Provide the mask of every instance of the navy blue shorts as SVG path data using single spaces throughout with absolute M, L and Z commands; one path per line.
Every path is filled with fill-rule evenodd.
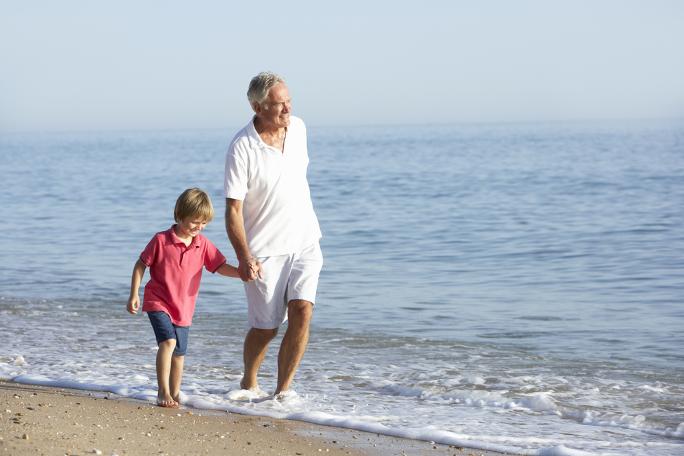
M 147 313 L 153 328 L 155 335 L 158 344 L 167 340 L 172 339 L 176 339 L 176 346 L 173 355 L 176 356 L 184 356 L 187 350 L 188 336 L 190 327 L 177 326 L 172 323 L 169 315 L 162 311 L 147 312 Z

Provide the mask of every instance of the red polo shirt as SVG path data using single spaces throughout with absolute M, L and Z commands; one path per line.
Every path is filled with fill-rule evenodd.
M 190 245 L 186 246 L 175 234 L 174 225 L 169 230 L 158 233 L 153 237 L 141 254 L 140 259 L 150 270 L 150 279 L 144 288 L 143 312 L 164 311 L 169 315 L 174 325 L 181 326 L 190 326 L 195 308 L 195 304 L 199 289 L 203 266 L 213 274 L 226 260 L 222 253 L 206 238 L 200 234 L 194 237 Z

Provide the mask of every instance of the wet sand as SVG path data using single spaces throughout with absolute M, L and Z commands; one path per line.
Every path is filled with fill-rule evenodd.
M 179 409 L 164 409 L 149 403 L 120 398 L 110 394 L 0 382 L 0 455 L 120 455 L 311 455 L 350 456 L 373 455 L 496 456 L 496 453 L 385 436 L 364 432 L 292 421 L 183 408 Z

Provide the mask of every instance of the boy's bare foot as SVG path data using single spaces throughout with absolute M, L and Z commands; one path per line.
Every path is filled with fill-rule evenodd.
M 161 400 L 157 400 L 157 405 L 161 407 L 168 408 L 179 408 L 179 404 L 175 401 L 171 400 L 172 401 Z
M 168 408 L 177 408 L 179 407 L 179 403 L 175 400 L 169 397 L 165 398 L 161 397 L 157 397 L 157 405 L 161 407 Z

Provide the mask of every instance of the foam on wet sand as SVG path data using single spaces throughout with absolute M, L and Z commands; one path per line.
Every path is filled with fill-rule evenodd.
M 493 456 L 499 453 L 449 446 L 293 421 L 186 409 L 164 409 L 145 402 L 119 399 L 115 396 L 75 390 L 0 382 L 0 424 L 0 454 L 23 455 L 50 454 L 85 455 L 200 455 L 226 454 L 281 455 L 420 455 Z

